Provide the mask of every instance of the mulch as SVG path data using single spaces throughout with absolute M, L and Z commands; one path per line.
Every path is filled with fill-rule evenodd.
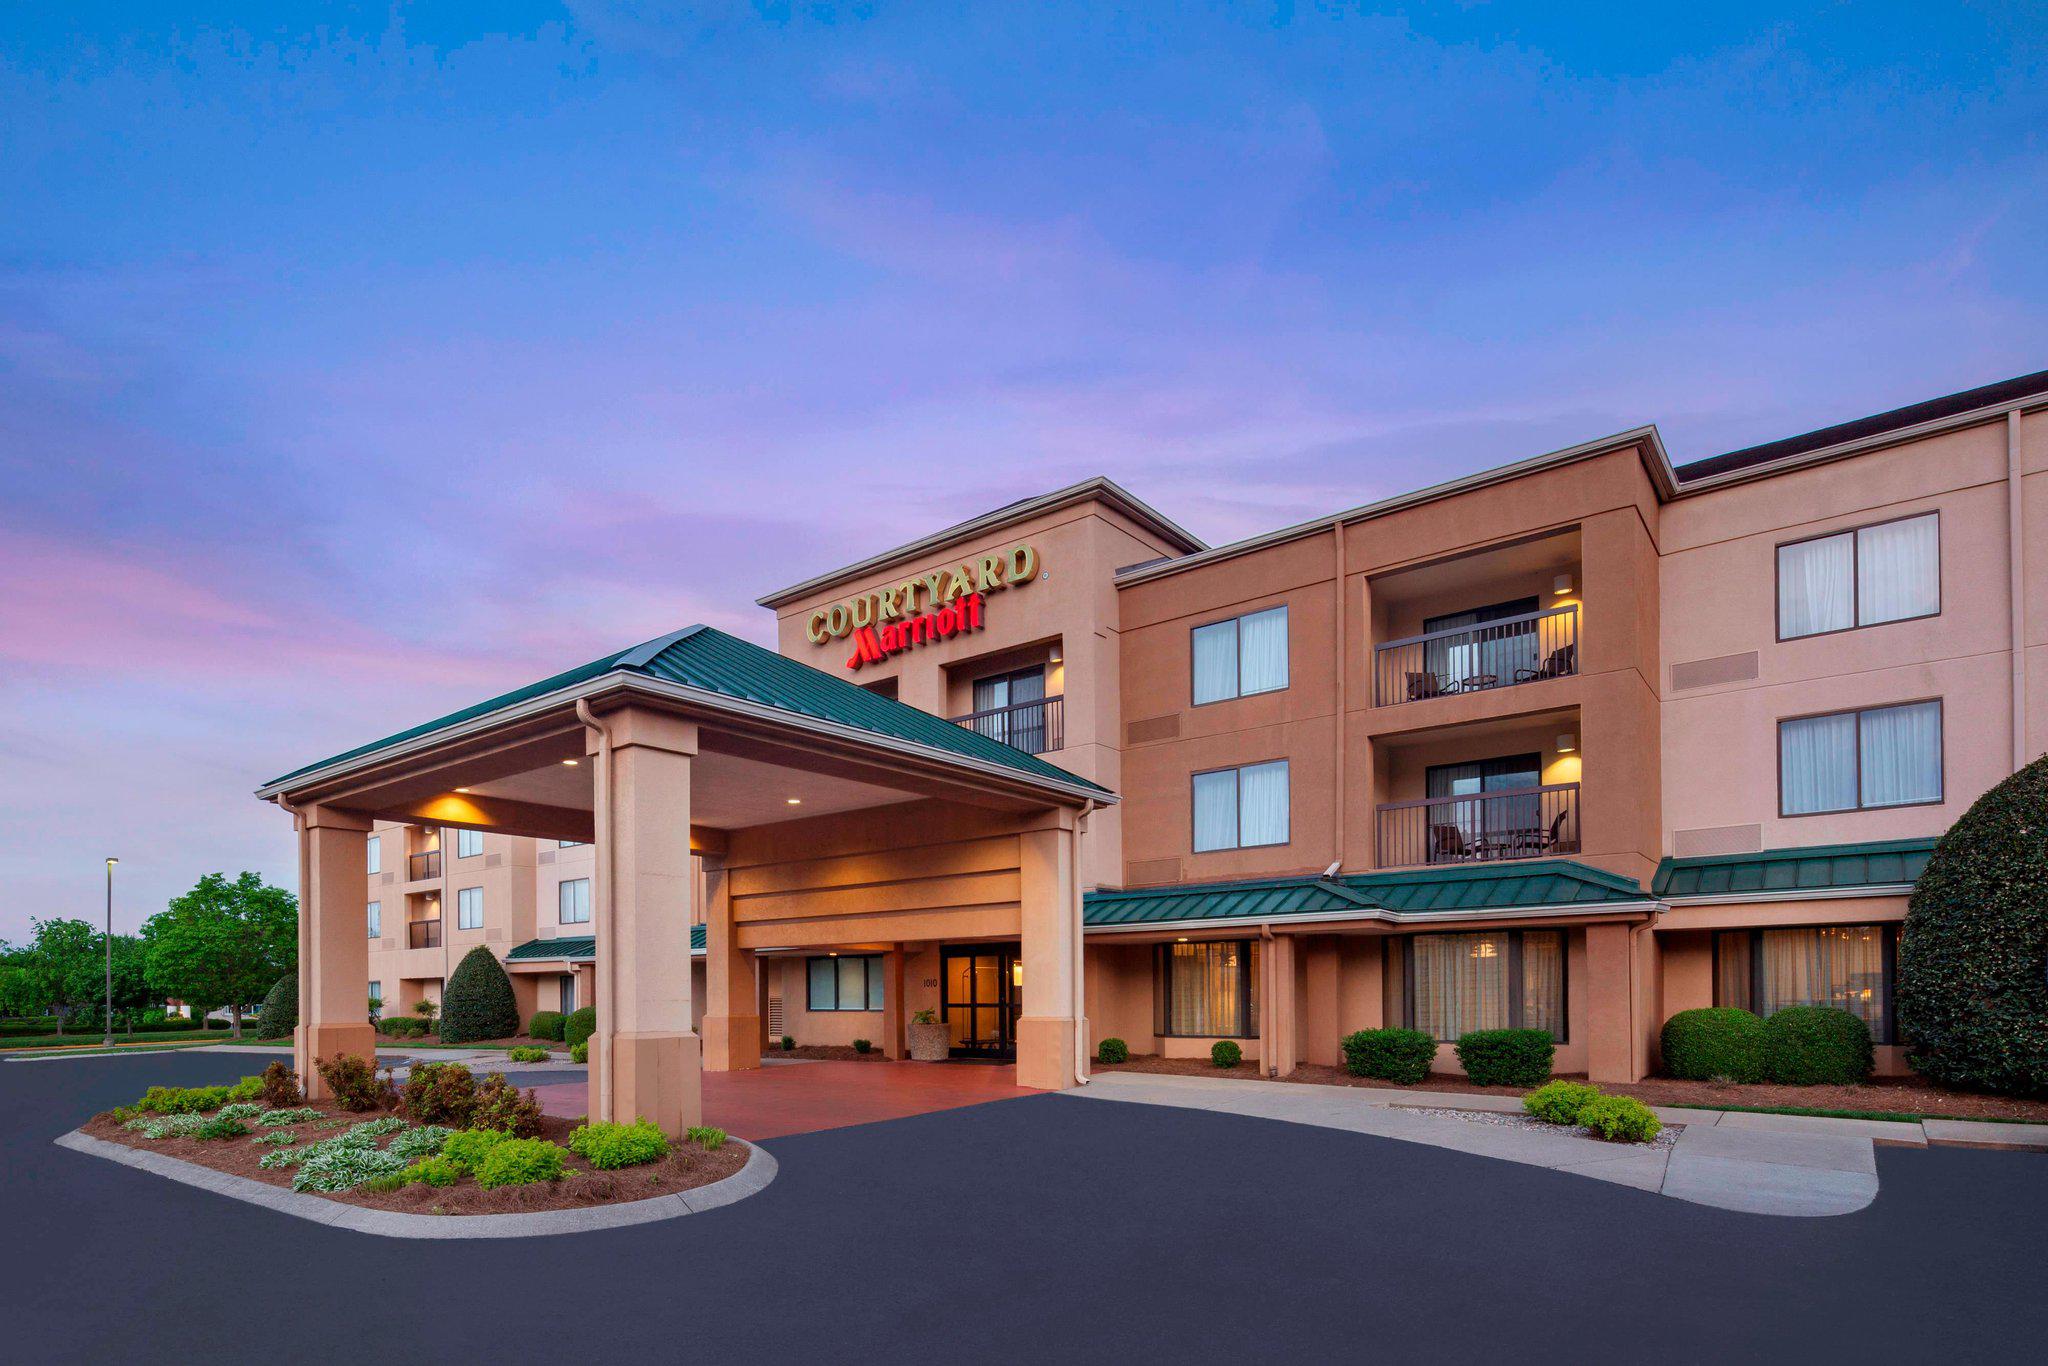
M 1795 1108 L 1923 1115 L 1964 1119 L 1998 1119 L 2048 1123 L 2048 1101 L 1947 1090 L 1917 1078 L 1876 1078 L 1857 1086 L 1793 1086 L 1766 1084 L 1727 1084 L 1656 1079 L 1631 1084 L 1601 1083 L 1602 1091 L 1634 1097 L 1648 1104 L 1708 1108 Z M 1478 1086 L 1457 1076 L 1434 1073 L 1421 1082 L 1405 1085 L 1353 1076 L 1341 1067 L 1303 1063 L 1290 1075 L 1276 1079 L 1288 1083 L 1520 1097 L 1528 1088 Z M 1123 1064 L 1092 1064 L 1098 1072 L 1124 1071 L 1246 1079 L 1267 1079 L 1256 1062 L 1220 1069 L 1202 1058 L 1180 1059 L 1138 1054 Z M 1564 1078 L 1584 1081 L 1583 1073 Z
M 887 1059 L 878 1046 L 864 1054 L 848 1046 L 802 1045 L 790 1050 L 784 1050 L 778 1045 L 772 1045 L 763 1051 L 766 1057 L 843 1061 L 882 1061 Z
M 739 1172 L 751 1154 L 743 1140 L 730 1139 L 711 1153 L 690 1142 L 677 1143 L 662 1161 L 610 1171 L 598 1171 L 564 1147 L 565 1178 L 552 1182 L 484 1189 L 468 1178 L 443 1189 L 415 1183 L 395 1191 L 304 1192 L 351 1205 L 409 1213 L 458 1215 L 530 1212 L 613 1204 L 665 1195 L 706 1185 Z M 251 1142 L 255 1133 L 280 1132 L 296 1133 L 302 1146 L 334 1136 L 349 1123 L 382 1117 L 387 1111 L 350 1113 L 328 1103 L 313 1102 L 323 1117 L 274 1130 L 251 1124 L 252 1136 L 224 1140 L 148 1139 L 102 1114 L 81 1126 L 91 1136 L 133 1148 L 160 1153 L 289 1191 L 293 1169 L 264 1169 L 258 1164 L 274 1145 Z M 578 1121 L 545 1115 L 539 1136 L 564 1145 Z

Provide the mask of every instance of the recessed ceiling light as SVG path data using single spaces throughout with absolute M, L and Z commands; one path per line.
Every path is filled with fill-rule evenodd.
M 471 790 L 467 787 L 457 787 L 452 790 L 458 794 L 468 794 Z
M 578 766 L 580 760 L 574 759 L 564 759 L 561 763 L 565 766 Z
M 794 797 L 786 798 L 786 803 L 790 805 L 800 805 L 802 799 Z
M 1182 936 L 1184 937 L 1178 937 L 1176 942 L 1183 943 L 1189 942 L 1188 937 Z

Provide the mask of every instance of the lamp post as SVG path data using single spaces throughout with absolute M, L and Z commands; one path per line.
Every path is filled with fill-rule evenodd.
M 103 1046 L 113 1048 L 112 1019 L 112 989 L 111 966 L 113 871 L 119 859 L 109 856 L 106 860 L 106 917 L 105 956 L 105 1002 Z

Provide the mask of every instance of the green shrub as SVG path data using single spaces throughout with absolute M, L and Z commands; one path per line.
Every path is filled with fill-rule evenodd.
M 261 1099 L 272 1111 L 302 1106 L 304 1098 L 297 1074 L 282 1061 L 272 1061 L 265 1069 L 261 1077 Z
M 715 1151 L 724 1145 L 728 1138 L 726 1132 L 720 1128 L 709 1126 L 691 1126 L 685 1131 L 685 1136 L 688 1140 L 696 1143 L 707 1152 Z
M 1220 1068 L 1231 1068 L 1240 1064 L 1243 1056 L 1241 1047 L 1233 1040 L 1219 1040 L 1212 1045 L 1210 1056 L 1212 1064 Z
M 511 1140 L 509 1135 L 495 1130 L 464 1130 L 450 1134 L 444 1141 L 441 1155 L 466 1171 L 474 1171 L 494 1147 Z
M 1667 1019 L 1660 1034 L 1664 1072 L 1674 1078 L 1703 1081 L 1725 1078 L 1742 1083 L 1756 1083 L 1766 1079 L 1764 1021 L 1749 1011 L 1729 1006 L 1684 1010 Z
M 478 944 L 465 955 L 448 978 L 440 1010 L 440 1039 L 448 1043 L 465 1043 L 504 1038 L 516 1034 L 521 1026 L 511 980 L 497 957 L 486 947 Z
M 1595 1086 L 1556 1079 L 1523 1097 L 1523 1109 L 1529 1114 L 1548 1123 L 1563 1125 L 1577 1125 L 1583 1107 L 1601 1095 Z
M 596 1031 L 596 1012 L 594 1006 L 583 1006 L 571 1013 L 565 1018 L 563 1040 L 571 1045 L 587 1041 Z
M 367 1144 L 353 1144 L 331 1139 L 308 1152 L 297 1165 L 291 1184 L 293 1191 L 337 1192 L 352 1189 L 376 1177 L 402 1171 L 407 1164 L 404 1160 Z M 264 1161 L 289 1155 L 286 1149 L 265 1156 Z
M 466 1169 L 462 1164 L 444 1156 L 430 1156 L 414 1162 L 400 1173 L 408 1184 L 423 1184 L 434 1187 L 445 1187 L 454 1185 Z
M 282 976 L 265 997 L 261 1007 L 257 1032 L 258 1039 L 272 1040 L 292 1036 L 298 1021 L 298 978 L 294 973 Z
M 403 1015 L 382 1017 L 377 1023 L 377 1028 L 386 1035 L 394 1038 L 417 1037 L 429 1034 L 430 1028 L 427 1021 L 419 1017 Z
M 1437 1042 L 1425 1031 L 1401 1028 L 1379 1028 L 1358 1031 L 1344 1037 L 1340 1043 L 1347 1071 L 1354 1075 L 1391 1081 L 1401 1085 L 1412 1085 L 1426 1078 L 1436 1057 Z
M 588 1060 L 588 1042 L 577 1042 L 569 1047 L 571 1061 L 578 1064 L 585 1064 Z
M 1840 1008 L 1824 1006 L 1789 1006 L 1774 1012 L 1764 1023 L 1764 1053 L 1769 1080 L 1786 1085 L 1858 1084 L 1867 1079 L 1875 1062 L 1869 1028 L 1858 1016 Z
M 242 1078 L 228 1089 L 228 1100 L 235 1102 L 253 1102 L 260 1101 L 264 1093 L 264 1078 L 260 1075 L 250 1075 Z
M 1128 1045 L 1124 1039 L 1112 1036 L 1103 1038 L 1098 1044 L 1097 1061 L 1106 1064 L 1120 1064 L 1128 1061 L 1130 1055 Z
M 523 1093 L 506 1081 L 502 1073 L 488 1074 L 478 1089 L 471 1124 L 473 1128 L 496 1130 L 521 1138 L 531 1138 L 539 1135 L 543 1113 L 534 1091 L 529 1089 Z
M 401 1189 L 408 1184 L 405 1174 L 401 1171 L 387 1173 L 371 1177 L 362 1183 L 361 1189 L 376 1192 L 389 1192 Z
M 337 1105 L 348 1111 L 361 1112 L 379 1108 L 389 1108 L 397 1103 L 397 1092 L 388 1076 L 380 1076 L 369 1059 L 355 1054 L 341 1054 L 331 1060 L 315 1059 L 315 1067 Z
M 1662 1130 L 1662 1123 L 1648 1107 L 1632 1097 L 1613 1095 L 1599 1095 L 1584 1104 L 1578 1112 L 1577 1121 L 1580 1126 L 1590 1129 L 1597 1137 L 1613 1142 L 1643 1142 L 1655 1138 Z
M 780 1046 L 785 1051 L 793 1051 L 796 1045 L 793 1036 L 787 1035 L 783 1035 L 780 1041 Z
M 1535 1029 L 1500 1029 L 1468 1032 L 1460 1037 L 1454 1048 L 1469 1080 L 1476 1086 L 1536 1086 L 1550 1078 L 1555 1048 L 1554 1040 L 1547 1031 Z
M 514 1138 L 505 1140 L 490 1150 L 476 1170 L 475 1177 L 479 1185 L 487 1189 L 508 1185 L 532 1184 L 559 1179 L 563 1172 L 562 1149 L 553 1143 L 534 1138 Z
M 562 1041 L 564 1036 L 565 1017 L 561 1012 L 544 1010 L 534 1013 L 528 1027 L 529 1037 L 539 1040 Z
M 399 1116 L 389 1115 L 372 1120 L 360 1121 L 349 1125 L 338 1137 L 347 1142 L 368 1142 L 377 1138 L 405 1131 L 408 1127 L 407 1122 Z
M 221 1140 L 245 1136 L 251 1132 L 247 1124 L 240 1118 L 227 1115 L 217 1115 L 206 1120 L 192 1132 L 191 1137 L 202 1140 Z
M 154 1115 L 192 1114 L 217 1109 L 228 1101 L 229 1088 L 225 1086 L 183 1088 L 158 1085 L 150 1087 L 136 1103 L 136 1108 Z
M 581 1125 L 572 1132 L 568 1146 L 574 1152 L 584 1157 L 594 1169 L 610 1170 L 657 1161 L 669 1153 L 669 1142 L 656 1124 L 643 1118 L 630 1124 L 603 1122 Z
M 430 999 L 422 999 L 415 1004 L 413 1013 L 420 1018 L 431 1022 L 440 1010 L 439 1004 Z
M 322 1112 L 315 1107 L 297 1107 L 273 1110 L 257 1117 L 256 1123 L 268 1127 L 278 1127 L 301 1123 L 319 1118 Z
M 2048 951 L 2048 838 L 2044 838 L 2043 813 L 2048 811 L 2048 758 L 2043 756 L 1990 789 L 1941 837 L 1916 885 L 1897 947 L 1897 1035 L 1907 1044 L 1909 1062 L 1929 1079 L 1945 1085 L 2017 1095 L 2048 1095 L 2048 986 L 2044 986 L 2044 951 Z
M 852 1041 L 852 1045 L 857 1054 L 867 1054 L 872 1048 L 871 1041 L 864 1038 L 858 1038 Z
M 386 1151 L 409 1161 L 436 1156 L 453 1130 L 439 1125 L 426 1125 L 397 1133 L 386 1147 Z
M 521 1046 L 508 1049 L 508 1059 L 513 1062 L 532 1063 L 547 1061 L 550 1055 L 547 1049 L 536 1046 Z
M 200 1113 L 178 1113 L 140 1121 L 142 1125 L 140 1130 L 147 1139 L 160 1140 L 171 1138 L 198 1138 L 203 1128 L 216 1122 L 213 1118 Z
M 247 1121 L 255 1118 L 264 1113 L 264 1107 L 259 1102 L 245 1101 L 222 1106 L 214 1118 L 241 1121 Z

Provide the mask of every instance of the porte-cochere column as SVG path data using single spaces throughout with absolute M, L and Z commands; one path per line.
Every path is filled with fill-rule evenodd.
M 367 838 L 372 822 L 359 815 L 314 805 L 299 811 L 300 896 L 299 961 L 300 1022 L 294 1030 L 294 1064 L 309 1098 L 325 1098 L 330 1092 L 319 1076 L 314 1062 L 354 1053 L 375 1064 L 375 1033 L 367 1018 L 368 942 L 364 926 L 368 901 Z
M 763 1022 L 759 1014 L 755 955 L 735 944 L 728 871 L 708 861 L 706 870 L 709 895 L 706 910 L 706 977 L 707 1007 L 702 1022 L 704 1065 L 710 1071 L 758 1069 L 761 1065 Z
M 1048 815 L 1049 828 L 1031 830 L 1019 835 L 1020 927 L 1024 1001 L 1016 1040 L 1018 1085 L 1043 1089 L 1061 1089 L 1074 1085 L 1076 1076 L 1075 947 L 1080 930 L 1073 811 L 1061 811 Z

